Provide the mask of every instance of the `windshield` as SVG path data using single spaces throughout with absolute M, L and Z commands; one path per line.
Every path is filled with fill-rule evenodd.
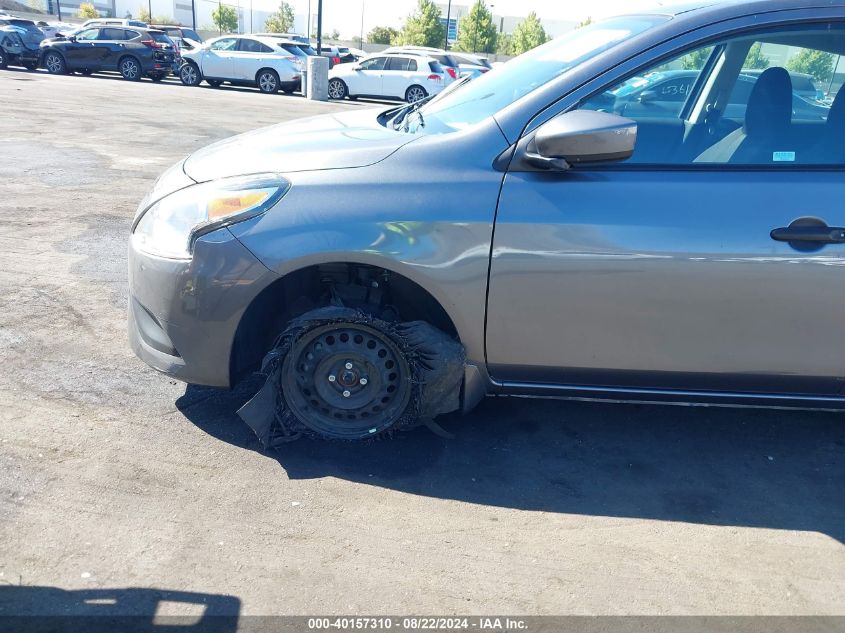
M 457 90 L 445 92 L 419 109 L 428 131 L 448 132 L 466 128 L 488 118 L 514 102 L 571 69 L 619 43 L 645 31 L 669 18 L 662 16 L 628 16 L 616 18 L 586 26 L 534 49 L 508 62 L 499 68 L 463 85 Z M 418 129 L 411 125 L 410 132 Z

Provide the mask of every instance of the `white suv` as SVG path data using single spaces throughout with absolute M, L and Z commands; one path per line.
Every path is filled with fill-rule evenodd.
M 336 65 L 329 73 L 328 93 L 331 99 L 356 98 L 360 96 L 401 99 L 411 103 L 418 101 L 428 96 L 441 92 L 448 82 L 447 72 L 435 58 L 419 55 L 389 54 L 372 56 L 355 63 Z
M 184 85 L 195 86 L 204 80 L 212 86 L 217 87 L 225 81 L 235 84 L 257 85 L 262 92 L 275 93 L 280 89 L 290 94 L 301 87 L 303 64 L 300 59 L 281 46 L 278 40 L 272 37 L 248 35 L 229 35 L 210 40 L 200 47 L 182 53 L 184 62 L 180 70 L 180 79 Z

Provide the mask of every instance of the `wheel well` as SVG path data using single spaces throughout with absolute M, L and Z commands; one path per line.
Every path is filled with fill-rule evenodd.
M 60 50 L 54 48 L 50 48 L 42 53 L 42 60 L 46 58 L 50 53 L 54 53 L 58 55 L 66 65 L 66 59 L 64 55 Z
M 335 304 L 365 309 L 386 320 L 397 321 L 424 320 L 458 340 L 457 330 L 447 312 L 431 294 L 415 282 L 397 273 L 374 266 L 350 263 L 331 263 L 312 266 L 290 273 L 264 289 L 247 308 L 238 325 L 230 357 L 230 379 L 231 385 L 259 367 L 263 357 L 291 319 L 318 307 Z
M 139 59 L 135 55 L 129 54 L 123 54 L 119 59 L 117 65 L 119 69 L 122 64 L 125 60 L 130 58 L 136 62 L 141 69 L 142 65 Z
M 278 72 L 274 69 L 269 67 L 265 67 L 258 70 L 255 76 L 255 81 L 258 82 L 258 79 L 261 74 L 266 71 L 272 72 L 276 77 L 278 79 L 279 77 Z

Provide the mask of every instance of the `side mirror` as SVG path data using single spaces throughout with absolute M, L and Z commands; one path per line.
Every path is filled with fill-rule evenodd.
M 357 64 L 353 66 L 352 70 L 355 71 L 362 71 L 362 67 L 359 65 Z
M 71 35 L 67 38 L 69 42 L 75 43 L 77 40 L 77 39 L 75 35 Z
M 546 169 L 567 169 L 574 164 L 611 162 L 625 160 L 634 153 L 637 133 L 637 123 L 633 120 L 609 113 L 587 110 L 577 110 L 557 116 L 544 124 L 537 131 L 533 140 L 529 145 L 526 159 L 529 164 Z
M 641 93 L 639 97 L 639 102 L 645 104 L 654 102 L 658 100 L 658 93 L 653 90 L 646 90 Z

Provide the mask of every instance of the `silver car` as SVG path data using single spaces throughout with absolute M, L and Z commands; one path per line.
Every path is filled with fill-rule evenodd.
M 327 115 L 258 130 L 204 148 L 164 173 L 137 211 L 130 243 L 130 331 L 133 350 L 154 368 L 190 383 L 229 387 L 258 369 L 264 383 L 240 414 L 268 445 L 303 432 L 354 440 L 425 422 L 446 411 L 471 409 L 486 394 L 524 394 L 596 398 L 841 408 L 845 402 L 845 285 L 845 97 L 836 94 L 843 74 L 828 77 L 834 102 L 825 120 L 793 120 L 790 69 L 802 58 L 845 54 L 845 5 L 767 0 L 713 3 L 612 18 L 574 31 L 421 104 Z M 697 78 L 685 89 L 653 97 L 682 101 L 676 115 L 664 117 L 621 117 L 614 109 L 615 96 L 629 79 L 673 69 L 695 69 Z M 751 55 L 762 71 L 746 98 L 743 121 L 721 116 Z

